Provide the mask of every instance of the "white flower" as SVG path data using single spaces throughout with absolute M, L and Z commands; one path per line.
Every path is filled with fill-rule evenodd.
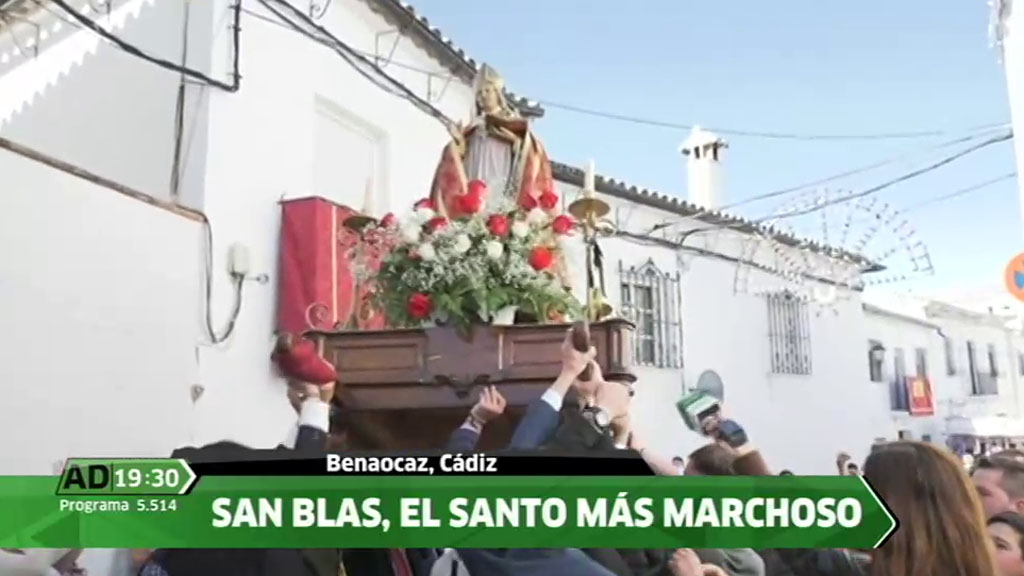
M 485 247 L 487 256 L 492 259 L 496 260 L 502 257 L 504 252 L 504 248 L 503 244 L 494 240 L 488 241 Z
M 435 217 L 436 213 L 432 209 L 424 207 L 421 207 L 416 209 L 414 213 L 414 217 L 418 222 L 422 224 Z
M 416 252 L 422 260 L 427 261 L 432 261 L 436 259 L 437 255 L 434 246 L 430 243 L 423 243 L 418 247 Z
M 518 238 L 523 238 L 527 236 L 530 231 L 529 224 L 523 221 L 517 221 L 511 226 L 511 231 L 514 236 Z
M 546 213 L 540 208 L 534 208 L 526 215 L 526 221 L 530 224 L 536 226 L 546 222 L 548 217 Z
M 421 225 L 410 223 L 403 226 L 401 230 L 401 237 L 405 242 L 410 244 L 419 242 L 421 231 Z
M 464 254 L 470 249 L 472 245 L 469 237 L 464 234 L 459 234 L 455 239 L 452 249 L 456 254 Z

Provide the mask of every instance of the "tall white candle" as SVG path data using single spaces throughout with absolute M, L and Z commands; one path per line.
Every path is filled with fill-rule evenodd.
M 364 195 L 364 199 L 362 213 L 367 216 L 373 216 L 375 211 L 374 198 L 373 179 L 372 178 L 368 178 Z
M 584 180 L 584 191 L 589 192 L 595 192 L 595 164 L 592 159 L 587 161 Z

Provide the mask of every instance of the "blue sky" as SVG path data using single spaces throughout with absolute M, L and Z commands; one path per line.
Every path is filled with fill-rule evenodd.
M 1010 120 L 1003 70 L 988 42 L 988 8 L 984 0 L 861 0 L 854 2 L 795 0 L 760 2 L 561 0 L 474 1 L 414 0 L 414 6 L 472 56 L 491 64 L 503 74 L 510 89 L 531 98 L 633 116 L 708 127 L 798 133 L 874 133 L 943 130 L 952 135 L 927 139 L 827 142 L 729 137 L 725 191 L 730 202 L 823 177 L 954 138 L 970 128 Z M 1009 180 L 971 194 L 916 210 L 906 216 L 928 248 L 936 270 L 935 276 L 902 285 L 932 290 L 1000 282 L 1005 261 L 1021 250 L 1021 227 L 1015 181 Z M 572 164 L 595 158 L 598 172 L 672 195 L 686 195 L 684 163 L 676 151 L 687 132 L 625 123 L 550 108 L 534 127 L 555 159 Z M 946 168 L 877 194 L 878 200 L 898 207 L 911 205 L 1014 171 L 1012 142 L 991 146 Z M 831 184 L 832 189 L 862 190 L 938 159 L 957 149 L 922 154 L 918 160 Z M 789 200 L 782 198 L 736 209 L 751 218 L 771 214 Z M 876 236 L 880 251 L 897 243 L 889 233 Z M 837 232 L 846 214 L 841 210 L 828 219 Z M 798 223 L 798 229 L 821 229 L 819 224 Z M 894 258 L 888 262 L 898 270 L 905 261 Z

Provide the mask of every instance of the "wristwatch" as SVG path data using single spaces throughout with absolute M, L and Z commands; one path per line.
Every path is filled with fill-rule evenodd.
M 603 433 L 607 431 L 611 425 L 611 419 L 610 415 L 605 409 L 598 407 L 591 407 L 585 409 L 583 412 L 584 417 L 597 429 Z

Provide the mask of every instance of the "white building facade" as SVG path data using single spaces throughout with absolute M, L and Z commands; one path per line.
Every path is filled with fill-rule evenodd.
M 864 305 L 868 339 L 866 361 L 869 366 L 869 380 L 876 389 L 879 401 L 891 411 L 892 436 L 941 443 L 961 453 L 981 453 L 991 449 L 1024 442 L 1024 420 L 1021 409 L 1021 385 L 1024 372 L 1024 341 L 1013 319 L 933 301 L 891 300 Z M 916 414 L 911 401 L 912 381 L 916 378 L 927 378 L 932 392 L 932 412 Z
M 163 456 L 177 446 L 231 439 L 256 447 L 275 446 L 295 420 L 269 359 L 274 332 L 280 200 L 314 195 L 360 208 L 369 186 L 378 212 L 400 211 L 426 194 L 448 131 L 433 117 L 364 77 L 345 61 L 325 35 L 301 35 L 255 1 L 240 12 L 239 90 L 208 87 L 130 55 L 105 42 L 58 60 L 63 43 L 94 34 L 72 26 L 58 9 L 31 12 L 28 17 L 44 28 L 63 23 L 61 34 L 35 40 L 39 54 L 15 54 L 9 43 L 1 84 L 44 64 L 58 71 L 52 83 L 42 75 L 23 103 L 12 103 L 0 130 L 0 171 L 7 187 L 0 216 L 0 307 L 9 332 L 24 335 L 2 348 L 3 391 L 16 401 L 0 405 L 0 432 L 9 439 L 36 425 L 51 431 L 41 446 L 7 441 L 0 464 L 2 473 L 50 473 L 56 462 L 70 456 Z M 813 293 L 833 291 L 825 303 L 784 295 L 793 282 L 774 273 L 786 258 L 827 260 L 823 252 L 757 231 L 748 223 L 660 194 L 599 177 L 597 192 L 611 203 L 620 235 L 602 241 L 607 295 L 615 308 L 637 322 L 638 393 L 633 415 L 637 431 L 665 455 L 684 455 L 704 442 L 684 427 L 673 405 L 709 369 L 724 381 L 726 410 L 746 427 L 772 465 L 802 473 L 830 473 L 839 449 L 863 458 L 873 438 L 892 435 L 891 414 L 870 384 L 863 352 L 866 330 L 859 292 L 812 278 L 803 280 Z M 402 4 L 392 0 L 336 0 L 317 22 L 451 119 L 466 119 L 471 109 L 473 64 Z M 113 33 L 158 58 L 187 64 L 226 85 L 233 83 L 233 9 L 227 0 L 188 3 L 177 0 L 117 0 L 99 20 L 130 11 Z M 226 270 L 229 246 L 244 245 L 250 265 L 230 339 L 211 345 L 206 323 L 221 333 L 237 301 Z M 556 177 L 563 200 L 572 201 L 582 185 L 582 171 L 556 163 Z M 688 230 L 710 227 L 711 231 L 680 239 Z M 140 203 L 136 191 L 156 200 Z M 543 139 L 543 119 L 534 126 Z

